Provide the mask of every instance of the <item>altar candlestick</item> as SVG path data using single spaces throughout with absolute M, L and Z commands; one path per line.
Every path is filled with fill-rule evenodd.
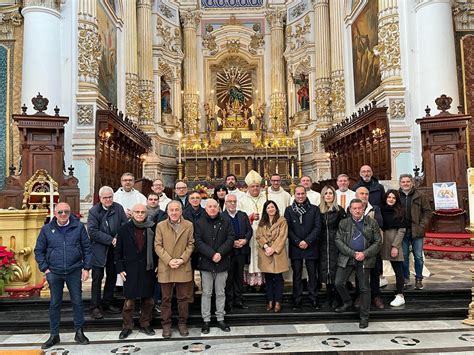
M 298 156 L 298 161 L 301 161 L 301 148 L 300 133 L 302 133 L 298 130 L 296 130 L 297 140 Z
M 181 149 L 181 140 L 182 136 L 181 132 L 178 132 L 178 162 L 181 163 L 182 161 L 181 152 L 182 154 Z
M 291 178 L 294 179 L 294 162 L 292 159 L 291 164 Z

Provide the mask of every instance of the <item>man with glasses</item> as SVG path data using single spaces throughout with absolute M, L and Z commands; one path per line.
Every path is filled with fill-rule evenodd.
M 291 205 L 291 195 L 281 187 L 281 178 L 279 174 L 273 174 L 271 177 L 271 186 L 268 190 L 268 200 L 272 200 L 276 203 L 279 210 L 283 213 L 287 207 Z
M 47 349 L 59 343 L 60 316 L 64 284 L 66 283 L 73 308 L 74 327 L 76 332 L 74 340 L 82 345 L 89 344 L 89 339 L 83 334 L 84 316 L 81 281 L 88 280 L 91 261 L 91 249 L 89 237 L 85 228 L 78 218 L 72 216 L 69 204 L 59 201 L 54 210 L 54 216 L 50 223 L 42 227 L 34 250 L 36 261 L 40 270 L 44 273 L 49 285 L 51 295 L 49 312 L 50 324 L 50 338 L 42 345 L 42 349 Z
M 146 204 L 146 197 L 141 193 L 138 190 L 134 189 L 135 180 L 133 174 L 127 172 L 122 175 L 121 179 L 121 183 L 122 187 L 117 190 L 114 195 L 114 201 L 120 204 L 124 209 L 128 217 L 130 218 L 132 217 L 131 208 L 138 203 Z
M 187 184 L 181 181 L 178 181 L 175 185 L 175 193 L 176 195 L 174 200 L 176 200 L 180 202 L 182 206 L 183 210 L 188 206 L 188 189 Z
M 99 196 L 100 202 L 91 208 L 88 215 L 87 226 L 91 241 L 92 257 L 92 278 L 91 301 L 92 318 L 97 319 L 103 318 L 102 310 L 111 313 L 120 313 L 120 309 L 113 306 L 113 294 L 117 277 L 114 261 L 114 248 L 116 244 L 116 236 L 121 225 L 127 222 L 128 219 L 121 205 L 113 201 L 114 195 L 113 189 L 108 186 L 104 186 L 99 189 Z M 104 274 L 104 267 L 106 275 L 103 298 L 101 298 L 101 287 Z
M 250 252 L 249 242 L 252 237 L 253 231 L 248 217 L 246 213 L 237 210 L 237 195 L 228 194 L 225 198 L 225 210 L 222 216 L 229 217 L 233 229 L 235 238 L 233 245 L 233 252 L 230 256 L 230 266 L 226 283 L 226 311 L 231 313 L 233 308 L 249 309 L 243 299 L 244 271 L 245 264 L 248 263 Z
M 157 195 L 159 199 L 159 207 L 162 211 L 166 211 L 166 207 L 167 205 L 171 200 L 164 192 L 164 184 L 162 180 L 158 178 L 153 181 L 152 186 L 152 191 L 157 194 Z

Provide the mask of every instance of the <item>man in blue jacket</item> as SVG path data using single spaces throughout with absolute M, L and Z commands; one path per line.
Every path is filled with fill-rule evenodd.
M 91 302 L 92 318 L 97 319 L 103 318 L 102 310 L 116 314 L 121 312 L 119 308 L 113 306 L 113 294 L 116 282 L 117 276 L 114 263 L 114 249 L 117 240 L 116 237 L 119 227 L 128 221 L 128 219 L 122 206 L 113 201 L 114 196 L 114 192 L 112 188 L 108 186 L 104 186 L 99 189 L 99 196 L 100 202 L 91 208 L 88 215 L 87 226 L 91 241 L 92 259 L 91 258 L 92 274 Z M 101 288 L 105 267 L 106 277 L 104 288 L 103 298 L 101 298 Z
M 313 309 L 319 309 L 319 304 L 317 298 L 317 260 L 318 254 L 317 243 L 321 232 L 320 212 L 319 207 L 312 204 L 308 200 L 305 187 L 300 185 L 295 188 L 294 202 L 290 206 L 286 208 L 284 215 L 287 221 L 288 225 L 289 255 L 293 272 L 293 310 L 297 310 L 301 309 L 303 288 L 302 279 L 303 263 L 305 264 L 308 276 L 308 293 Z
M 73 307 L 74 326 L 76 331 L 74 340 L 83 345 L 89 344 L 89 339 L 83 334 L 84 314 L 83 308 L 81 280 L 85 282 L 88 278 L 91 262 L 91 248 L 88 234 L 85 228 L 78 218 L 71 215 L 71 208 L 67 203 L 61 202 L 56 205 L 54 212 L 55 216 L 49 224 L 43 226 L 38 237 L 34 252 L 40 271 L 44 273 L 49 285 L 51 295 L 49 312 L 50 320 L 50 338 L 42 345 L 42 349 L 50 348 L 60 342 L 59 332 L 60 320 L 60 313 L 63 295 L 64 282 L 67 286 Z

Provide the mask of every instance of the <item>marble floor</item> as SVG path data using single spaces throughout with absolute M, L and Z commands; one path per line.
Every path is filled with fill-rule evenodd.
M 356 322 L 343 322 L 319 324 L 304 324 L 233 327 L 231 333 L 225 333 L 214 327 L 208 335 L 202 335 L 199 327 L 190 328 L 190 335 L 182 338 L 175 329 L 172 338 L 167 340 L 163 339 L 159 330 L 155 336 L 147 336 L 135 330 L 126 341 L 118 341 L 118 331 L 99 331 L 86 333 L 92 344 L 85 346 L 75 345 L 72 333 L 61 334 L 61 343 L 45 352 L 47 354 L 127 354 L 131 353 L 144 354 L 178 354 L 202 352 L 212 354 L 292 353 L 308 353 L 312 352 L 377 353 L 474 353 L 474 328 L 461 323 L 461 320 L 437 321 L 395 321 L 387 322 L 373 321 L 365 330 L 360 330 Z M 48 336 L 44 334 L 32 334 L 12 335 L 0 334 L 0 355 L 3 351 L 38 349 Z

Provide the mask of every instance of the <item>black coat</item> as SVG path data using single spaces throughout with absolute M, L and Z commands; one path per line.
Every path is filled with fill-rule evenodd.
M 89 211 L 87 223 L 87 227 L 91 242 L 92 256 L 91 265 L 97 267 L 104 267 L 107 260 L 108 249 L 111 247 L 112 241 L 118 232 L 120 226 L 127 222 L 128 220 L 123 208 L 120 204 L 113 202 L 112 206 L 109 209 L 105 210 L 100 202 L 93 206 Z
M 325 213 L 321 213 L 321 234 L 319 246 L 319 278 L 322 283 L 330 284 L 334 284 L 337 267 L 338 251 L 335 241 L 339 224 L 342 219 L 346 218 L 346 214 L 343 208 L 339 207 L 339 210 L 332 210 Z
M 194 225 L 196 221 L 205 215 L 205 210 L 203 207 L 199 206 L 198 210 L 194 210 L 192 206 L 191 205 L 187 205 L 187 207 L 183 209 L 183 218 L 193 223 L 193 225 Z
M 303 216 L 303 223 L 300 224 L 298 215 L 292 210 L 292 206 L 287 207 L 284 215 L 287 221 L 288 225 L 289 253 L 289 257 L 292 259 L 317 259 L 318 256 L 317 243 L 320 236 L 321 228 L 320 212 L 319 207 L 308 203 L 309 208 Z M 298 245 L 303 239 L 309 246 L 305 249 L 300 249 Z
M 241 235 L 237 235 L 235 229 L 234 230 L 235 240 L 242 239 L 247 239 L 247 244 L 241 248 L 233 248 L 233 255 L 250 255 L 250 248 L 249 244 L 253 234 L 253 231 L 247 214 L 241 211 L 237 211 L 235 218 L 237 218 L 239 224 L 240 234 Z M 228 217 L 232 226 L 233 226 L 230 215 L 227 210 L 223 212 L 223 216 Z
M 129 221 L 120 228 L 117 237 L 117 243 L 115 249 L 115 262 L 117 274 L 126 271 L 126 280 L 124 283 L 124 297 L 128 299 L 145 298 L 153 297 L 156 275 L 155 270 L 146 270 L 147 259 L 146 254 L 147 243 L 145 238 L 144 246 L 140 252 L 137 249 L 135 241 L 135 227 L 132 221 Z M 157 265 L 156 258 L 153 265 Z M 157 255 L 153 252 L 155 256 Z
M 381 206 L 384 194 L 385 194 L 385 189 L 383 185 L 379 183 L 379 182 L 376 178 L 372 177 L 370 181 L 366 182 L 361 178 L 352 188 L 353 191 L 356 191 L 358 187 L 366 187 L 369 191 L 369 201 L 372 206 Z
M 198 269 L 202 271 L 216 272 L 216 273 L 228 271 L 230 266 L 230 256 L 233 249 L 234 237 L 234 233 L 233 228 L 229 219 L 224 217 L 219 213 L 217 217 L 213 218 L 209 217 L 206 212 L 206 215 L 198 220 L 195 224 L 194 234 L 195 242 L 195 248 L 198 252 Z M 221 260 L 217 263 L 211 260 L 215 253 L 221 253 Z

